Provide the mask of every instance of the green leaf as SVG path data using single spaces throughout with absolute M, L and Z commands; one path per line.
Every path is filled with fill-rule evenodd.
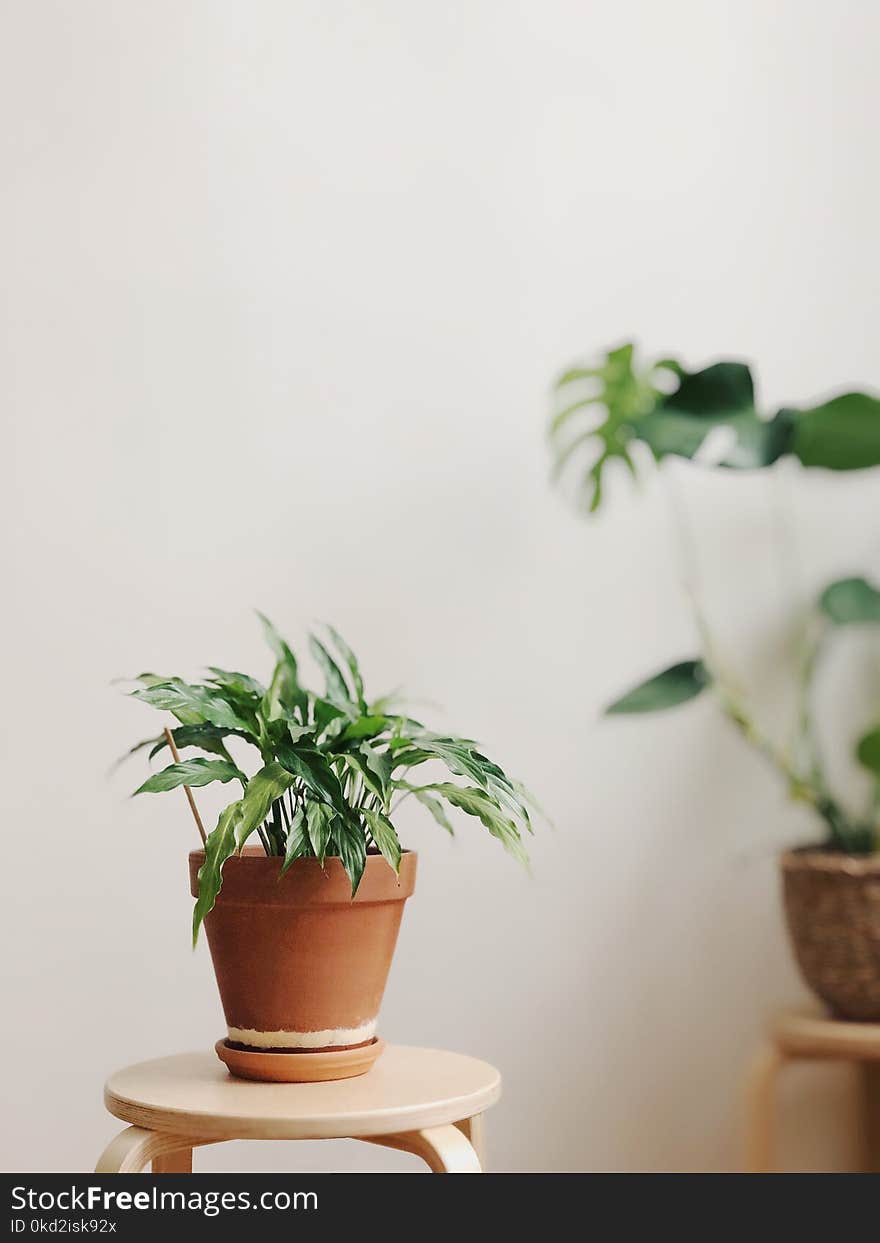
M 701 660 L 690 660 L 673 665 L 642 683 L 606 708 L 606 714 L 640 713 L 666 709 L 688 701 L 699 694 L 712 681 L 708 672 Z
M 365 808 L 361 808 L 361 813 L 366 820 L 374 843 L 396 874 L 400 872 L 401 846 L 395 828 L 389 819 L 381 812 Z
M 178 677 L 170 677 L 164 678 L 154 674 L 142 673 L 135 680 L 141 682 L 143 686 L 148 689 L 167 686 L 183 687 L 187 685 Z M 173 711 L 179 723 L 190 725 L 204 723 L 204 719 L 200 712 L 182 706 Z M 131 693 L 137 696 L 137 691 Z
M 234 763 L 226 760 L 207 760 L 200 757 L 173 764 L 153 775 L 136 790 L 135 794 L 146 792 L 165 792 L 183 785 L 194 787 L 204 786 L 214 782 L 224 783 L 237 778 L 246 784 L 246 777 Z
M 654 408 L 662 394 L 655 384 L 654 368 L 636 368 L 634 344 L 628 343 L 608 352 L 596 368 L 575 368 L 565 374 L 560 383 L 567 384 L 576 380 L 589 379 L 595 381 L 596 390 L 553 416 L 550 435 L 557 443 L 555 454 L 555 473 L 559 473 L 569 459 L 583 447 L 589 447 L 588 466 L 581 476 L 581 494 L 590 511 L 597 509 L 601 502 L 605 467 L 615 458 L 632 470 L 633 466 L 627 447 L 641 422 Z M 586 428 L 563 445 L 559 445 L 557 433 L 576 419 L 580 413 L 586 421 Z M 605 410 L 605 420 L 595 426 L 595 407 Z
M 520 833 L 515 823 L 504 815 L 486 792 L 479 788 L 457 786 L 451 783 L 433 783 L 419 789 L 439 794 L 445 800 L 466 813 L 479 819 L 494 837 L 501 841 L 504 848 L 521 862 L 527 864 L 528 857 L 522 842 Z
M 658 460 L 670 455 L 692 458 L 699 452 L 710 433 L 719 428 L 726 428 L 733 434 L 734 442 L 720 461 L 719 465 L 748 469 L 768 465 L 781 451 L 776 430 L 771 422 L 759 416 L 754 403 L 754 387 L 750 369 L 743 362 L 726 360 L 693 373 L 678 368 L 680 383 L 677 390 L 657 403 L 656 408 L 635 425 L 635 434 L 649 445 Z
M 658 460 L 668 456 L 694 458 L 699 453 L 711 432 L 718 428 L 727 428 L 733 435 L 733 444 L 725 450 L 717 465 L 742 469 L 755 469 L 770 464 L 778 450 L 773 448 L 772 425 L 754 412 L 745 412 L 715 419 L 695 417 L 659 407 L 651 416 L 642 421 L 638 430 L 639 437 L 649 446 Z
M 140 682 L 143 686 L 148 687 L 169 683 L 180 682 L 180 679 L 170 675 L 168 676 L 159 675 L 151 672 L 144 672 L 137 675 L 132 679 L 120 679 L 124 681 L 128 680 Z
M 310 649 L 316 661 L 322 669 L 325 678 L 326 698 L 333 703 L 351 703 L 352 699 L 346 682 L 337 664 L 321 641 L 316 636 L 310 635 Z
M 159 709 L 169 711 L 185 724 L 209 723 L 230 729 L 249 730 L 248 725 L 216 691 L 211 688 L 174 681 L 141 688 L 131 693 L 134 697 Z
M 554 827 L 553 822 L 542 806 L 528 788 L 518 781 L 514 781 L 513 784 L 516 791 L 524 804 L 550 827 Z
M 531 832 L 530 818 L 526 800 L 513 782 L 496 763 L 472 747 L 469 751 L 470 759 L 477 764 L 484 778 L 483 783 L 488 791 L 514 815 L 522 819 Z
M 704 419 L 727 417 L 742 411 L 754 409 L 754 386 L 750 368 L 744 362 L 725 360 L 691 374 L 679 368 L 680 386 L 660 404 L 665 409 L 671 409 Z
M 284 875 L 295 860 L 308 854 L 309 848 L 309 841 L 306 830 L 306 820 L 301 807 L 295 813 L 290 826 L 287 839 L 285 855 L 280 874 Z
M 880 398 L 860 392 L 844 393 L 810 409 L 784 412 L 793 420 L 792 452 L 805 466 L 839 470 L 861 469 L 880 465 Z
M 588 395 L 564 407 L 554 414 L 549 426 L 549 435 L 552 440 L 568 425 L 579 412 L 587 410 L 592 407 L 598 407 L 599 403 L 596 396 Z M 563 463 L 563 455 L 559 454 L 556 467 L 557 473 Z M 565 457 L 569 455 L 572 445 L 567 445 L 565 451 Z M 585 434 L 592 435 L 592 430 Z
M 208 672 L 212 675 L 208 681 L 231 692 L 243 700 L 252 702 L 255 709 L 257 701 L 266 693 L 266 689 L 260 682 L 248 675 L 239 671 L 231 671 L 213 666 L 208 666 Z
M 280 742 L 276 747 L 276 756 L 281 765 L 291 774 L 300 779 L 307 788 L 320 800 L 328 803 L 336 809 L 340 814 L 345 815 L 349 809 L 344 797 L 338 777 L 323 754 L 313 749 Z
M 200 927 L 208 913 L 212 910 L 222 886 L 222 869 L 225 862 L 234 852 L 236 839 L 235 832 L 237 823 L 241 813 L 241 800 L 231 804 L 221 812 L 216 827 L 208 836 L 205 848 L 206 858 L 198 873 L 198 893 L 193 916 L 193 946 L 197 941 Z
M 392 738 L 388 744 L 393 753 L 393 766 L 407 768 L 416 766 L 429 758 L 440 759 L 454 775 L 465 777 L 477 783 L 511 814 L 523 820 L 526 827 L 531 831 L 529 812 L 523 799 L 516 790 L 514 785 L 500 767 L 476 750 L 471 740 L 447 737 L 425 732 L 413 739 L 414 751 L 398 750 L 398 740 Z
M 352 720 L 348 705 L 342 706 L 320 697 L 315 696 L 313 700 L 313 716 L 316 735 L 325 734 L 334 737 L 342 733 L 347 723 Z
M 277 662 L 285 663 L 291 670 L 295 678 L 299 676 L 296 658 L 288 644 L 278 632 L 271 621 L 262 613 L 257 610 L 257 616 L 261 622 L 266 640 L 274 654 Z
M 820 608 L 831 621 L 837 625 L 842 625 L 880 622 L 880 591 L 861 576 L 835 581 L 825 589 L 820 598 Z
M 370 742 L 362 741 L 358 749 L 359 753 L 363 757 L 368 768 L 376 778 L 382 792 L 383 803 L 387 803 L 387 797 L 392 775 L 392 761 L 387 753 L 378 751 Z
M 880 779 L 880 727 L 875 727 L 861 738 L 856 749 L 856 754 L 860 763 Z
M 359 717 L 354 721 L 347 724 L 339 736 L 338 740 L 340 744 L 374 737 L 391 727 L 391 719 L 384 715 L 367 714 Z
M 283 660 L 276 664 L 270 684 L 260 703 L 259 712 L 265 722 L 271 723 L 280 719 L 295 723 L 297 711 L 304 723 L 307 712 L 308 697 L 294 677 L 289 666 Z
M 328 804 L 311 799 L 306 803 L 305 814 L 305 821 L 308 839 L 315 856 L 323 867 L 331 834 L 331 826 L 337 814 Z
M 300 711 L 301 723 L 305 724 L 308 705 L 308 696 L 299 683 L 298 666 L 294 653 L 266 616 L 258 612 L 266 639 L 276 658 L 276 665 L 270 686 L 263 696 L 261 710 L 264 719 L 270 722 L 277 719 L 292 718 L 295 712 Z
M 385 800 L 385 791 L 373 772 L 368 767 L 364 759 L 360 755 L 344 752 L 339 754 L 339 759 L 357 775 L 361 778 L 365 787 L 384 804 Z
M 775 415 L 764 424 L 766 431 L 766 436 L 763 465 L 770 466 L 781 458 L 792 454 L 797 413 L 787 409 L 779 409 Z
M 598 371 L 594 368 L 573 367 L 567 370 L 559 376 L 555 384 L 555 388 L 559 389 L 571 383 L 596 377 Z
M 252 736 L 244 731 L 232 730 L 209 724 L 199 724 L 197 725 L 180 725 L 171 730 L 172 736 L 177 747 L 182 748 L 193 746 L 210 753 L 219 755 L 227 760 L 231 759 L 224 744 L 224 739 L 231 736 L 237 736 L 253 744 L 254 740 Z M 169 745 L 164 735 L 155 740 L 155 744 L 149 754 L 149 759 L 153 758 Z
M 416 798 L 431 814 L 437 823 L 451 835 L 454 835 L 454 828 L 446 813 L 442 803 L 425 790 L 418 787 L 409 787 Z
M 389 740 L 389 747 L 394 756 L 394 766 L 402 765 L 408 767 L 423 762 L 427 758 L 438 758 L 456 775 L 468 776 L 477 781 L 481 777 L 479 765 L 471 759 L 469 748 L 472 740 L 458 739 L 434 734 L 426 731 L 414 738 L 396 737 Z M 415 749 L 415 753 L 411 756 L 405 748 L 411 744 Z
M 236 847 L 239 851 L 251 835 L 267 818 L 274 802 L 293 784 L 293 778 L 289 772 L 278 763 L 273 761 L 267 764 L 249 780 L 246 790 L 240 801 L 240 812 L 236 826 Z
M 351 884 L 351 895 L 355 896 L 361 880 L 366 862 L 366 840 L 363 830 L 359 824 L 353 824 L 347 816 L 340 816 L 333 822 L 332 839 Z
M 366 712 L 367 706 L 364 694 L 364 686 L 358 662 L 353 652 L 341 635 L 330 625 L 326 623 L 326 628 L 337 650 L 341 656 L 349 671 L 358 704 L 361 712 Z

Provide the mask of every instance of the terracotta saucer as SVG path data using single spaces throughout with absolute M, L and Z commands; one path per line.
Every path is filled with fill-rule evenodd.
M 349 1048 L 314 1051 L 276 1051 L 246 1050 L 230 1046 L 226 1039 L 218 1040 L 215 1045 L 216 1054 L 234 1076 L 246 1079 L 282 1083 L 313 1082 L 338 1080 L 362 1075 L 372 1067 L 385 1048 L 385 1042 L 377 1036 L 367 1043 Z

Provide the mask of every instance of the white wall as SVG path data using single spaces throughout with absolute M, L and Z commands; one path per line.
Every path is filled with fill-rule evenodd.
M 723 352 L 757 359 L 766 402 L 802 400 L 841 383 L 878 384 L 877 7 L 789 0 L 534 0 L 437 4 L 202 0 L 3 0 L 0 50 L 4 566 L 4 855 L 2 904 L 5 989 L 2 1169 L 87 1169 L 116 1126 L 101 1108 L 101 1079 L 122 1062 L 212 1043 L 223 1026 L 205 947 L 190 955 L 185 854 L 194 837 L 182 798 L 127 800 L 140 768 L 106 778 L 109 761 L 156 723 L 109 682 L 145 667 L 194 673 L 203 661 L 266 668 L 253 607 L 263 608 L 300 643 L 313 618 L 332 619 L 360 653 L 374 691 L 399 683 L 446 706 L 440 721 L 476 735 L 541 795 L 558 826 L 536 839 L 532 880 L 467 824 L 454 844 L 416 815 L 403 826 L 423 861 L 384 1008 L 385 1037 L 468 1050 L 500 1065 L 507 1091 L 493 1118 L 490 1153 L 497 1169 L 727 1169 L 737 1164 L 737 1080 L 767 1011 L 802 994 L 782 940 L 773 852 L 812 828 L 706 703 L 652 722 L 600 722 L 599 707 L 635 678 L 694 647 L 662 481 L 617 492 L 606 516 L 581 523 L 550 488 L 543 433 L 549 378 L 579 353 L 635 333 L 650 352 L 677 352 L 693 363 Z M 838 570 L 880 569 L 876 478 L 708 477 L 683 469 L 681 487 L 698 532 L 706 599 L 729 658 L 778 716 L 779 651 L 798 598 Z M 842 1082 L 804 1072 L 790 1083 L 793 1163 L 846 1163 Z M 413 1168 L 409 1158 L 369 1148 L 238 1146 L 201 1153 L 200 1169 Z M 829 732 L 846 742 L 859 712 L 837 694 Z M 839 655 L 841 686 L 859 682 L 856 650 Z

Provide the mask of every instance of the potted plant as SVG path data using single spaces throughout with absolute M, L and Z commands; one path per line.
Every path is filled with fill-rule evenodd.
M 797 720 L 790 744 L 782 747 L 761 728 L 722 661 L 691 582 L 685 584 L 695 612 L 702 651 L 651 676 L 610 705 L 609 715 L 636 714 L 672 708 L 708 692 L 739 732 L 781 774 L 791 797 L 810 807 L 825 833 L 822 842 L 784 853 L 781 863 L 784 903 L 794 954 L 806 981 L 836 1016 L 880 1022 L 880 724 L 856 742 L 856 756 L 870 776 L 871 790 L 867 806 L 856 810 L 830 790 L 815 726 L 812 693 L 817 669 L 835 633 L 846 627 L 880 624 L 880 590 L 863 577 L 837 580 L 822 592 L 803 630 Z M 601 507 L 606 466 L 617 459 L 636 475 L 639 452 L 659 462 L 670 455 L 731 468 L 762 469 L 789 455 L 805 465 L 842 471 L 880 465 L 880 399 L 861 392 L 845 393 L 803 409 L 781 408 L 771 415 L 758 412 L 750 369 L 740 361 L 722 361 L 692 373 L 670 358 L 640 368 L 631 344 L 609 351 L 597 365 L 569 369 L 556 385 L 563 398 L 549 425 L 557 474 L 579 463 L 578 495 L 589 513 Z
M 132 748 L 157 756 L 170 747 L 176 760 L 147 779 L 135 794 L 236 782 L 241 793 L 222 810 L 215 828 L 190 858 L 194 944 L 204 923 L 229 1030 L 216 1050 L 235 1074 L 274 1080 L 340 1078 L 365 1072 L 379 1054 L 377 1019 L 405 902 L 415 887 L 416 853 L 402 848 L 394 823 L 399 803 L 412 795 L 448 833 L 454 832 L 447 808 L 476 817 L 512 856 L 524 861 L 523 832 L 531 832 L 530 796 L 469 739 L 434 733 L 409 716 L 395 711 L 390 698 L 367 701 L 358 661 L 341 636 L 328 626 L 326 638 L 311 637 L 311 652 L 324 675 L 321 694 L 305 687 L 294 652 L 266 618 L 261 619 L 276 660 L 268 686 L 244 673 L 211 667 L 200 683 L 142 673 L 133 697 L 176 718 L 177 726 Z M 425 766 L 441 767 L 458 780 L 418 778 Z M 184 748 L 203 753 L 179 760 Z

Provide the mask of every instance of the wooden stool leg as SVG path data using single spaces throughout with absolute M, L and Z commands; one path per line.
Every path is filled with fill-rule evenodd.
M 859 1069 L 862 1081 L 860 1130 L 861 1134 L 861 1171 L 868 1173 L 880 1173 L 880 1063 L 871 1061 L 862 1063 Z
M 764 1173 L 773 1172 L 775 1165 L 776 1091 L 777 1076 L 785 1061 L 784 1057 L 775 1046 L 766 1046 L 756 1056 L 749 1071 L 746 1086 L 746 1171 L 752 1173 Z
M 457 1125 L 445 1125 L 415 1131 L 364 1138 L 375 1144 L 413 1153 L 422 1158 L 434 1173 L 482 1173 L 482 1168 L 478 1156 L 470 1141 Z
M 167 1133 L 150 1131 L 136 1126 L 130 1126 L 118 1134 L 105 1149 L 95 1168 L 95 1173 L 141 1173 L 151 1161 L 154 1173 L 176 1173 L 191 1172 L 192 1147 L 221 1141 L 194 1139 Z
M 482 1170 L 486 1172 L 485 1131 L 485 1121 L 483 1115 L 475 1115 L 470 1118 L 464 1119 L 455 1124 L 467 1138 L 477 1154 Z
M 157 1174 L 191 1174 L 193 1167 L 192 1147 L 186 1147 L 164 1155 L 154 1157 L 152 1161 L 152 1173 Z

